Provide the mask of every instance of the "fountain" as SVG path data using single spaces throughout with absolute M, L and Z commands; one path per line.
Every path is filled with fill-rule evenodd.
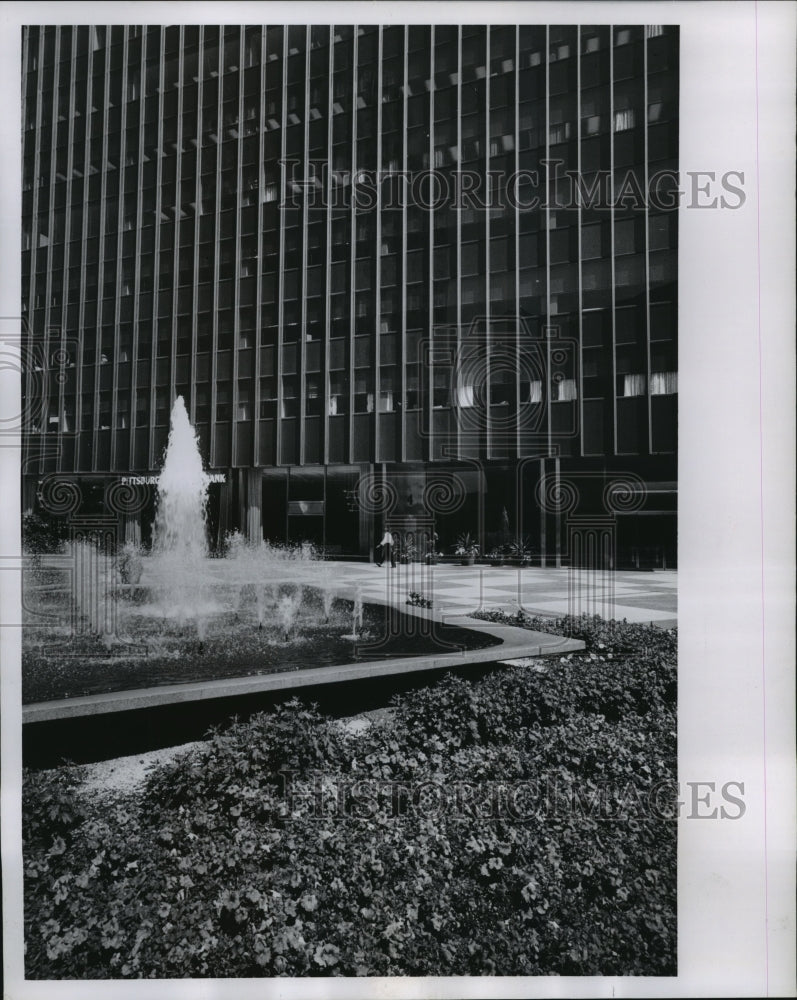
M 284 640 L 287 644 L 290 638 L 290 632 L 296 619 L 302 600 L 303 595 L 301 586 L 293 594 L 283 594 L 280 599 L 277 606 L 277 616 L 284 636 Z
M 158 482 L 158 504 L 154 529 L 152 569 L 157 580 L 156 586 L 164 612 L 175 616 L 180 623 L 193 618 L 201 644 L 205 627 L 202 617 L 208 613 L 208 599 L 203 587 L 207 549 L 205 510 L 207 501 L 208 480 L 203 468 L 196 434 L 190 423 L 182 395 L 178 396 L 173 405 L 170 428 L 163 466 Z
M 170 428 L 163 466 L 158 482 L 159 501 L 156 518 L 154 550 L 163 553 L 176 553 L 193 561 L 207 556 L 205 513 L 208 485 L 207 477 L 203 469 L 196 433 L 190 423 L 182 396 L 177 396 L 172 410 Z
M 328 625 L 336 595 L 336 589 L 333 580 L 333 576 L 329 563 L 323 562 L 318 574 L 318 584 L 321 589 L 321 596 L 324 619 L 324 623 Z
M 291 546 L 249 539 L 236 532 L 228 537 L 226 558 L 210 560 L 206 536 L 207 475 L 203 469 L 196 435 L 180 396 L 174 404 L 162 471 L 160 475 L 152 551 L 140 561 L 137 574 L 129 574 L 119 553 L 113 556 L 113 539 L 74 539 L 63 585 L 45 585 L 26 595 L 35 601 L 23 659 L 24 701 L 37 701 L 134 688 L 280 672 L 350 663 L 353 643 L 385 626 L 384 609 L 365 605 L 359 587 L 351 603 L 338 601 L 339 581 L 333 568 L 310 543 Z M 425 651 L 415 640 L 408 646 L 398 632 L 388 638 L 397 655 L 416 655 Z M 69 636 L 38 622 L 60 616 L 71 623 Z
M 363 605 L 361 587 L 357 585 L 352 607 L 352 630 L 351 634 L 344 636 L 345 639 L 357 641 L 362 637 L 364 617 Z

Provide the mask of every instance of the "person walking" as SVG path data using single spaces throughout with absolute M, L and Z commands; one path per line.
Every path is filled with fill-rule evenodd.
M 383 537 L 377 547 L 378 553 L 378 559 L 377 564 L 380 568 L 386 559 L 390 560 L 391 567 L 395 567 L 396 563 L 395 559 L 394 542 L 393 536 L 389 531 L 385 530 Z

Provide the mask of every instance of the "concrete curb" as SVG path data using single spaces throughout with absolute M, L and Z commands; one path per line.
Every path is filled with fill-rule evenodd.
M 169 685 L 27 704 L 22 706 L 22 721 L 24 725 L 58 720 L 75 719 L 113 713 L 274 691 L 280 691 L 430 670 L 443 670 L 470 664 L 496 662 L 527 657 L 562 655 L 585 648 L 582 641 L 510 626 L 478 622 L 465 616 L 452 616 L 440 611 L 393 605 L 368 595 L 368 602 L 394 607 L 402 613 L 448 625 L 474 630 L 497 638 L 500 642 L 485 648 L 411 657 L 398 657 L 280 673 Z M 343 587 L 338 594 L 352 600 L 355 588 Z

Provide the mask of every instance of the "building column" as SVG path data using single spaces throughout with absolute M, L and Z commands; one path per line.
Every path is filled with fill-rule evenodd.
M 562 564 L 561 555 L 562 516 L 560 506 L 557 502 L 554 516 L 555 522 L 555 567 L 560 569 Z M 561 475 L 560 457 L 554 458 L 555 480 L 555 497 L 560 497 Z
M 547 551 L 546 520 L 547 515 L 544 502 L 539 503 L 540 529 L 540 541 L 539 545 L 540 553 L 540 566 L 545 568 L 546 562 Z M 545 459 L 541 458 L 539 464 L 539 483 L 544 488 L 545 476 Z M 544 490 L 540 491 L 544 494 Z
M 33 512 L 35 507 L 37 490 L 37 476 L 23 475 L 22 480 L 22 514 L 28 514 Z
M 262 471 L 258 468 L 249 468 L 242 471 L 245 482 L 242 486 L 241 494 L 245 499 L 245 518 L 242 518 L 242 524 L 245 524 L 247 539 L 259 542 L 263 539 L 262 518 Z
M 373 561 L 376 542 L 375 531 L 375 517 L 368 505 L 360 503 L 359 508 L 359 545 L 360 555 L 367 555 L 369 561 Z M 377 468 L 380 468 L 380 477 L 383 483 L 386 478 L 385 467 L 384 463 L 379 466 L 373 464 L 361 466 L 361 474 L 375 477 Z
M 131 543 L 140 547 L 142 536 L 141 517 L 140 513 L 134 514 L 125 515 L 123 519 L 123 539 L 125 543 Z
M 232 502 L 232 493 L 233 489 L 232 474 L 231 470 L 227 475 L 225 482 L 221 484 L 219 492 L 219 501 L 218 524 L 216 544 L 221 545 L 224 541 L 229 530 L 230 518 L 230 509 Z

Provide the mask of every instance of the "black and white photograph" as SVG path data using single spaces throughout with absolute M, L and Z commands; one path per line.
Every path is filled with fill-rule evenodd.
M 3 546 L 3 877 L 6 974 L 15 1000 L 95 981 L 145 981 L 208 980 L 250 995 L 539 996 L 576 995 L 794 995 L 794 779 L 793 544 L 794 189 L 793 52 L 771 40 L 794 31 L 794 8 L 772 4 L 241 4 L 129 4 L 117 12 L 100 4 L 12 4 L 3 39 L 20 102 L 4 132 L 21 166 L 3 175 L 3 216 L 22 241 L 4 240 L 1 452 L 9 480 Z M 736 107 L 705 113 L 733 73 L 723 59 L 722 37 L 743 78 Z M 790 81 L 763 67 L 759 27 Z M 780 215 L 766 177 L 785 184 Z

